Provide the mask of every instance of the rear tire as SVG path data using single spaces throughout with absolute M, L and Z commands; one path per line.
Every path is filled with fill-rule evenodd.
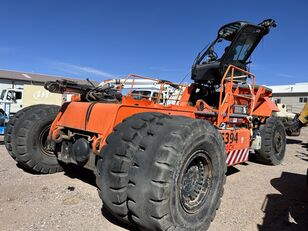
M 37 105 L 32 107 L 23 109 L 20 115 L 12 121 L 9 128 L 7 129 L 6 146 L 13 158 L 23 167 L 36 173 L 41 173 L 45 174 L 58 172 L 63 170 L 58 161 L 56 155 L 52 152 L 46 149 L 46 139 L 51 125 L 58 113 L 60 107 L 55 105 Z
M 12 144 L 16 141 L 17 137 L 16 138 L 17 132 L 17 128 L 19 128 L 19 124 L 24 120 L 24 115 L 25 117 L 26 112 L 34 108 L 38 107 L 51 106 L 49 105 L 45 105 L 40 104 L 36 105 L 33 105 L 22 109 L 18 111 L 15 115 L 10 118 L 5 130 L 4 139 L 4 143 L 6 148 L 8 152 L 14 160 L 16 159 L 16 155 L 14 153 L 13 148 L 14 144 Z
M 141 141 L 137 151 L 134 156 L 134 162 L 131 166 L 128 175 L 129 179 L 127 193 L 129 214 L 134 223 L 143 229 L 148 230 L 206 230 L 214 218 L 223 194 L 223 188 L 226 178 L 225 174 L 227 169 L 225 147 L 221 134 L 208 122 L 184 117 L 173 116 L 163 118 L 150 124 L 147 134 Z
M 261 150 L 255 150 L 255 154 L 257 162 L 264 164 L 271 165 L 279 165 L 283 160 L 285 155 L 286 141 L 286 137 L 285 128 L 283 124 L 279 119 L 272 117 L 267 119 L 265 124 L 261 125 L 259 129 L 261 138 Z

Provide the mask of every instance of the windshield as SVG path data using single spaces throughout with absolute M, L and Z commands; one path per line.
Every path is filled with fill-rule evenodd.
M 252 43 L 249 43 L 247 40 L 245 41 L 241 44 L 240 44 L 235 47 L 235 52 L 236 50 L 234 57 L 233 55 L 233 60 L 237 60 L 242 61 L 245 59 L 247 52 L 252 46 Z
M 213 43 L 212 43 L 210 47 L 207 47 L 207 50 L 203 49 L 196 58 L 194 64 L 198 64 L 203 63 L 201 64 L 209 63 L 221 59 L 227 48 L 230 46 L 231 42 L 227 40 L 223 39 L 219 40 L 217 40 Z
M 6 91 L 7 90 L 2 90 L 0 98 L 2 100 L 4 100 L 5 95 Z
M 211 56 L 210 54 L 208 59 L 207 57 L 207 61 L 211 61 L 220 60 L 230 46 L 231 42 L 227 40 L 224 39 L 220 41 L 215 44 L 213 48 L 215 50 L 213 51 L 214 57 L 213 55 L 214 59 L 215 60 L 211 60 Z
M 235 42 L 230 51 L 227 53 L 225 61 L 229 63 L 233 61 L 238 61 L 244 64 L 246 62 L 250 55 L 258 39 L 259 35 L 259 31 L 252 27 L 247 27 L 240 35 Z

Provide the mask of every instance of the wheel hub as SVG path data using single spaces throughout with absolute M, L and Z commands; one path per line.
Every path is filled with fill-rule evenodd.
M 283 143 L 282 137 L 280 133 L 278 132 L 276 132 L 274 138 L 274 146 L 276 153 L 279 153 L 281 150 Z
M 207 196 L 209 190 L 212 184 L 212 165 L 210 160 L 206 152 L 202 151 L 198 151 L 193 153 L 189 159 L 185 163 L 180 176 L 180 198 L 181 204 L 184 210 L 189 213 L 194 213 L 198 211 L 202 207 L 203 203 Z
M 42 130 L 40 134 L 39 135 L 39 146 L 43 153 L 49 156 L 53 156 L 55 155 L 54 152 L 49 149 L 47 140 L 49 132 L 51 125 L 47 126 L 43 129 Z
M 199 174 L 199 170 L 197 166 L 192 166 L 184 176 L 183 183 L 183 194 L 188 197 L 192 197 L 194 193 L 194 191 L 198 184 L 198 181 L 202 180 Z

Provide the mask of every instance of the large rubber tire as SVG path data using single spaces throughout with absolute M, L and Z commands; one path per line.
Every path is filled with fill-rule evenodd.
M 128 176 L 127 201 L 130 216 L 134 223 L 138 225 L 142 230 L 207 230 L 215 215 L 220 203 L 223 192 L 223 188 L 226 178 L 225 174 L 227 169 L 225 147 L 221 134 L 208 122 L 206 121 L 174 116 L 169 116 L 150 122 L 147 133 L 140 142 L 138 149 L 134 156 L 134 163 L 131 165 Z
M 16 159 L 16 155 L 14 153 L 13 148 L 14 144 L 13 144 L 16 140 L 17 128 L 19 128 L 19 124 L 24 120 L 24 116 L 28 110 L 33 109 L 31 108 L 49 106 L 51 105 L 47 105 L 37 104 L 39 105 L 34 105 L 24 108 L 20 110 L 13 116 L 12 115 L 10 119 L 6 126 L 4 137 L 4 143 L 6 148 L 8 152 L 14 160 Z
M 10 143 L 7 141 L 6 147 L 10 150 L 11 154 L 20 165 L 25 168 L 34 172 L 43 174 L 59 172 L 63 170 L 59 163 L 55 154 L 47 150 L 44 145 L 51 124 L 57 115 L 60 107 L 55 105 L 40 105 L 38 106 L 34 106 L 24 110 L 21 116 L 15 118 L 14 124 L 10 138 L 8 136 L 6 140 L 11 140 Z
M 128 173 L 133 161 L 133 155 L 138 149 L 141 139 L 146 135 L 151 123 L 167 116 L 159 113 L 158 113 L 141 113 L 132 116 L 126 119 L 121 123 L 115 127 L 113 132 L 106 139 L 107 144 L 103 149 L 97 162 L 96 181 L 97 185 L 99 188 L 99 194 L 103 202 L 104 207 L 112 213 L 117 218 L 125 223 L 129 223 L 127 200 Z
M 267 119 L 265 124 L 261 125 L 259 129 L 261 138 L 261 150 L 255 150 L 255 154 L 257 162 L 264 164 L 271 165 L 279 165 L 283 160 L 285 155 L 286 141 L 286 136 L 285 129 L 283 123 L 279 119 L 272 117 Z

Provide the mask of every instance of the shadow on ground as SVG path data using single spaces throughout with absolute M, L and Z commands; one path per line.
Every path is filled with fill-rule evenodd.
M 93 171 L 87 169 L 80 166 L 78 166 L 74 164 L 63 164 L 62 166 L 64 169 L 64 175 L 69 177 L 73 179 L 78 179 L 90 185 L 97 187 L 96 184 L 95 176 L 93 172 Z M 24 166 L 19 163 L 16 163 L 16 166 L 26 172 L 33 175 L 43 175 L 40 173 L 38 173 Z
M 308 231 L 308 187 L 306 183 L 306 176 L 287 172 L 283 172 L 279 178 L 275 178 L 271 180 L 271 185 L 280 192 L 276 194 L 268 194 L 265 199 L 262 208 L 263 213 L 264 211 L 263 224 L 257 226 L 260 231 L 278 230 L 283 231 Z
M 297 151 L 298 154 L 294 155 L 297 157 L 303 160 L 308 162 L 308 143 L 305 143 L 300 140 L 288 138 L 287 140 L 287 144 L 297 144 L 301 145 L 304 150 L 303 152 L 301 151 Z
M 294 155 L 297 157 L 303 160 L 308 162 L 308 153 L 302 152 L 298 152 L 298 154 Z
M 287 139 L 286 143 L 289 144 L 301 144 L 302 142 L 302 141 L 297 139 L 287 138 Z
M 69 177 L 73 179 L 78 179 L 90 185 L 97 187 L 96 184 L 96 179 L 95 174 L 91 170 L 72 164 L 66 164 L 68 165 L 64 166 L 64 175 Z
M 229 176 L 237 173 L 241 171 L 240 170 L 233 166 L 231 166 L 227 168 L 226 176 Z

